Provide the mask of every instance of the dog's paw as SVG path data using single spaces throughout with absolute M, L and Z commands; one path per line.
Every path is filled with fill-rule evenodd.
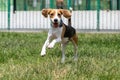
M 43 50 L 40 55 L 42 56 L 42 57 L 46 55 L 46 54 Z
M 50 49 L 54 47 L 54 46 L 55 45 L 51 44 L 49 45 L 48 46 L 49 50 Z
M 74 61 L 77 62 L 78 61 L 78 57 L 74 57 Z
M 62 58 L 61 61 L 61 63 L 64 63 L 65 62 L 65 58 Z
M 43 57 L 47 54 L 41 54 L 41 57 Z

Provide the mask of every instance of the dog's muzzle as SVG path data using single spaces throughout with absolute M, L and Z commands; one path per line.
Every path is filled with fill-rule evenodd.
M 54 19 L 53 25 L 55 28 L 59 27 L 59 24 L 58 19 Z
M 58 19 L 54 19 L 54 22 L 57 23 L 58 21 Z

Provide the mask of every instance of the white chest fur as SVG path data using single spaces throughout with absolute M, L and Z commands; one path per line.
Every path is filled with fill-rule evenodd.
M 61 38 L 62 31 L 62 27 L 57 27 L 59 28 L 52 28 L 49 30 L 48 35 L 52 37 L 52 36 L 57 38 Z

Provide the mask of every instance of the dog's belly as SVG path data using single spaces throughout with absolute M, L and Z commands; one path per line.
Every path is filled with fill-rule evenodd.
M 69 41 L 69 38 L 66 37 L 62 39 L 62 43 L 65 43 Z

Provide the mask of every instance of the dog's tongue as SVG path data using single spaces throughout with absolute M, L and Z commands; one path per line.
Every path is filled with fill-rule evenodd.
M 58 27 L 58 23 L 54 23 L 54 27 L 57 28 Z

